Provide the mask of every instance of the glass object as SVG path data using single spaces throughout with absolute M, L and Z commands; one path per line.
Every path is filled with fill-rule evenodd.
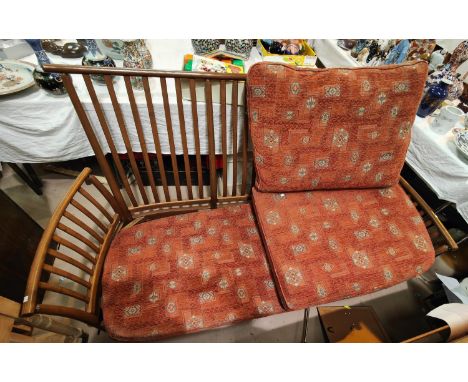
M 418 110 L 417 115 L 423 118 L 433 113 L 441 104 L 448 96 L 448 86 L 453 83 L 445 78 L 444 78 L 438 83 L 432 84 L 428 89 L 424 95 L 422 99 Z
M 43 64 L 50 64 L 51 62 L 45 51 L 42 46 L 40 39 L 26 39 L 25 41 L 30 45 L 34 52 L 36 56 L 38 63 L 33 72 L 33 77 L 37 85 L 42 89 L 46 91 L 51 94 L 57 95 L 61 95 L 66 94 L 66 90 L 61 76 L 59 73 L 46 73 L 43 69 Z

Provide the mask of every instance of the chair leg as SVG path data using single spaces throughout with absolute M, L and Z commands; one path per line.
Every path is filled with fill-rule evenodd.
M 309 309 L 311 308 L 307 308 L 304 310 L 303 327 L 301 343 L 307 343 L 308 325 L 309 313 Z

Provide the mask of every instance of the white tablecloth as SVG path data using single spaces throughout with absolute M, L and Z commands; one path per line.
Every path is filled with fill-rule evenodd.
M 362 66 L 362 64 L 355 60 L 351 55 L 349 50 L 345 50 L 337 46 L 337 39 L 317 39 L 312 41 L 313 47 L 319 59 L 323 64 L 326 68 L 341 67 L 355 67 Z
M 68 96 L 53 96 L 36 87 L 25 91 L 0 98 L 0 162 L 31 163 L 62 161 L 94 155 Z M 193 52 L 190 40 L 147 40 L 148 47 L 152 53 L 155 69 L 164 70 L 181 70 L 184 54 Z M 150 82 L 160 138 L 162 151 L 165 155 L 170 153 L 161 94 L 158 79 L 152 78 Z M 95 84 L 95 88 L 107 117 L 118 151 L 122 153 L 126 151 L 118 129 L 112 105 L 105 86 Z M 113 82 L 124 114 L 128 131 L 135 151 L 141 151 L 136 133 L 123 79 Z M 167 85 L 177 154 L 183 154 L 180 138 L 179 122 L 175 92 L 174 80 L 167 79 Z M 154 145 L 151 140 L 150 125 L 143 91 L 134 91 L 138 105 L 147 141 L 148 151 L 154 152 Z M 72 75 L 78 93 L 91 120 L 96 126 L 100 126 L 96 116 L 81 76 Z M 204 102 L 198 102 L 201 153 L 207 153 L 208 144 L 206 133 L 205 106 Z M 217 153 L 221 153 L 221 126 L 219 116 L 219 104 L 214 104 L 214 122 Z M 185 122 L 188 136 L 193 137 L 191 105 L 190 101 L 184 101 Z M 81 59 L 63 59 L 54 55 L 49 55 L 53 62 L 74 65 L 81 65 Z M 246 63 L 246 68 L 262 59 L 254 48 L 250 58 Z M 231 105 L 227 105 L 227 130 L 229 138 L 232 131 L 230 124 Z M 194 140 L 189 138 L 188 143 L 189 154 L 195 153 Z M 243 107 L 238 108 L 239 121 L 238 132 L 242 131 L 241 126 Z M 37 64 L 35 55 L 22 59 Z M 100 140 L 104 148 L 109 148 L 101 132 Z M 232 151 L 232 144 L 228 144 L 228 152 Z M 117 66 L 122 66 L 122 61 L 116 61 Z M 241 134 L 238 135 L 240 148 Z
M 453 142 L 454 138 L 451 132 L 447 132 L 439 131 L 430 125 L 432 118 L 430 117 L 423 119 L 417 116 L 413 127 L 411 143 L 406 157 L 406 161 L 437 195 L 440 198 L 455 203 L 458 211 L 463 218 L 468 222 L 468 162 L 457 149 Z M 456 127 L 462 127 L 461 122 Z

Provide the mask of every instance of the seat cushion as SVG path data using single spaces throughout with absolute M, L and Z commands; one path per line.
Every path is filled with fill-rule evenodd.
M 396 185 L 390 188 L 378 189 L 321 191 L 286 193 L 264 193 L 253 190 L 253 200 L 260 230 L 264 240 L 278 290 L 283 306 L 288 309 L 293 310 L 365 294 L 399 283 L 427 270 L 434 261 L 435 255 L 432 244 L 420 215 L 400 186 Z
M 411 130 L 427 76 L 427 63 L 421 62 L 398 65 L 361 68 L 304 69 L 277 63 L 258 63 L 251 67 L 248 74 L 247 87 L 249 123 L 254 152 L 256 171 L 256 186 L 260 191 L 271 192 L 304 191 L 303 190 L 384 187 L 397 184 L 410 139 Z
M 113 338 L 130 341 L 143 341 L 192 332 L 224 325 L 243 320 L 282 312 L 250 205 L 244 204 L 234 206 L 163 218 L 140 224 L 119 233 L 115 238 L 106 258 L 102 281 L 104 326 Z

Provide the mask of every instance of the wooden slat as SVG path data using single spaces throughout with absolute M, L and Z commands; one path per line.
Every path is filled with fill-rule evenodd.
M 171 160 L 177 196 L 177 200 L 182 200 L 181 192 L 179 176 L 179 172 L 177 163 L 176 156 L 173 132 L 172 125 L 172 121 L 170 111 L 170 106 L 168 96 L 166 80 L 165 78 L 160 78 L 160 81 L 163 99 L 164 108 L 167 131 L 170 149 Z
M 91 276 L 89 281 L 91 285 L 89 293 L 90 298 L 89 303 L 86 308 L 87 312 L 95 314 L 99 314 L 99 304 L 98 293 L 100 290 L 100 282 L 105 259 L 115 234 L 120 227 L 120 221 L 116 215 L 109 229 L 109 233 L 106 237 L 104 242 L 101 247 L 101 252 L 99 253 L 98 260 L 94 268 L 94 272 Z
M 146 170 L 155 202 L 159 202 L 159 198 L 156 187 L 152 170 L 145 140 L 145 136 L 143 130 L 139 113 L 130 79 L 131 78 L 125 75 L 124 80 L 125 84 L 136 129 L 141 149 Z
M 93 270 L 75 259 L 61 252 L 51 248 L 48 249 L 48 254 L 69 264 L 89 274 L 93 274 Z
M 209 158 L 210 180 L 210 205 L 212 209 L 216 208 L 217 204 L 217 181 L 216 176 L 215 153 L 214 131 L 213 118 L 212 91 L 211 80 L 205 80 L 205 89 L 206 111 L 206 117 L 208 134 L 209 146 Z
M 98 209 L 107 219 L 111 222 L 113 219 L 112 215 L 106 210 L 102 204 L 97 201 L 93 196 L 82 187 L 78 188 L 78 192 L 82 195 Z
M 248 139 L 249 135 L 248 126 L 248 119 L 245 111 L 243 117 L 243 122 L 242 145 L 242 174 L 241 195 L 245 195 L 247 191 L 247 184 L 248 162 Z M 244 104 L 246 105 L 246 101 Z
M 170 201 L 170 197 L 164 164 L 161 149 L 158 130 L 157 125 L 153 103 L 151 93 L 149 82 L 147 77 L 143 77 L 143 84 L 147 106 L 148 113 L 150 121 L 157 159 L 159 169 L 163 186 L 164 193 L 166 201 Z
M 91 183 L 102 195 L 115 211 L 118 211 L 118 207 L 116 204 L 115 198 L 113 196 L 109 191 L 94 175 L 90 175 L 88 179 Z
M 226 110 L 226 81 L 221 79 L 220 84 L 220 106 L 221 122 L 222 144 L 222 149 L 223 171 L 223 190 L 222 194 L 225 198 L 227 195 L 227 134 L 226 129 L 227 131 Z
M 74 199 L 69 203 L 73 206 L 86 216 L 92 220 L 103 232 L 107 232 L 107 227 L 100 221 L 101 220 L 80 203 Z
M 235 196 L 237 193 L 237 144 L 238 107 L 238 82 L 233 80 L 232 91 L 232 98 L 231 117 L 232 139 L 233 140 L 232 144 L 233 150 L 233 171 L 232 196 Z
M 203 185 L 203 177 L 201 160 L 200 149 L 200 141 L 199 132 L 198 117 L 197 102 L 195 86 L 195 80 L 189 80 L 190 92 L 191 104 L 193 125 L 194 135 L 194 139 L 196 154 L 197 177 L 198 179 L 198 198 L 204 198 Z
M 56 267 L 45 264 L 43 268 L 45 272 L 47 272 L 55 274 L 64 277 L 81 285 L 87 288 L 88 289 L 90 289 L 91 285 L 89 282 L 71 273 Z
M 96 263 L 96 261 L 95 257 L 90 254 L 86 251 L 68 240 L 60 236 L 56 235 L 53 236 L 53 241 L 57 242 L 59 244 L 63 245 L 68 248 L 72 250 L 94 264 Z
M 94 243 L 90 240 L 75 230 L 71 228 L 60 222 L 57 226 L 57 228 L 68 234 L 86 245 L 90 248 L 97 253 L 99 253 L 99 247 Z
M 75 216 L 69 212 L 68 211 L 64 211 L 64 216 L 69 220 L 87 232 L 92 236 L 100 243 L 102 243 L 104 239 L 99 234 L 80 219 Z
M 100 321 L 99 316 L 84 311 L 79 309 L 74 308 L 55 305 L 43 304 L 37 306 L 36 312 L 44 314 L 65 317 L 75 319 L 86 323 L 91 326 L 98 327 L 100 326 Z
M 175 81 L 177 102 L 181 140 L 183 149 L 184 163 L 186 178 L 188 195 L 189 199 L 193 199 L 192 185 L 190 167 L 189 156 L 188 158 L 187 138 L 185 124 L 184 108 L 183 107 L 182 97 L 181 82 L 179 78 L 176 78 Z
M 148 199 L 146 193 L 138 167 L 135 158 L 128 134 L 123 114 L 114 89 L 112 77 L 108 75 L 104 75 L 105 81 L 111 100 L 118 123 L 122 138 L 123 139 L 130 162 L 131 167 L 137 183 L 140 193 L 145 204 L 148 203 Z
M 22 306 L 22 314 L 31 314 L 35 312 L 37 301 L 37 290 L 42 274 L 42 268 L 45 262 L 47 251 L 50 246 L 52 240 L 54 240 L 57 235 L 54 234 L 56 230 L 57 225 L 62 217 L 63 211 L 66 209 L 78 190 L 89 175 L 92 170 L 88 168 L 85 168 L 76 179 L 62 201 L 59 204 L 52 215 L 38 245 L 31 267 L 25 291 L 26 300 Z M 130 214 L 130 213 L 127 209 L 127 213 Z
M 138 205 L 133 192 L 128 181 L 127 177 L 120 158 L 117 152 L 108 124 L 101 106 L 99 101 L 95 92 L 94 86 L 91 79 L 89 75 L 84 74 L 83 77 L 94 107 L 107 142 L 111 151 L 111 154 L 121 180 L 129 198 L 133 206 Z
M 75 291 L 68 288 L 61 287 L 57 285 L 49 283 L 41 282 L 39 284 L 39 288 L 42 289 L 49 291 L 54 292 L 72 297 L 85 302 L 88 303 L 89 301 L 89 297 L 81 293 Z
M 453 251 L 458 249 L 458 245 L 452 237 L 446 228 L 435 213 L 434 213 L 430 207 L 425 201 L 411 186 L 403 177 L 400 177 L 400 184 L 402 185 L 406 192 L 410 194 L 412 198 L 416 200 L 424 211 L 431 219 L 437 227 L 441 233 L 448 245 L 449 249 Z
M 103 152 L 99 142 L 95 134 L 90 122 L 73 85 L 70 75 L 64 75 L 62 78 L 69 95 L 71 101 L 77 113 L 83 128 L 92 147 L 101 169 L 104 175 L 105 176 L 119 207 L 120 213 L 126 223 L 130 221 L 131 217 L 126 204 L 121 193 L 119 186 L 112 170 L 111 169 Z

